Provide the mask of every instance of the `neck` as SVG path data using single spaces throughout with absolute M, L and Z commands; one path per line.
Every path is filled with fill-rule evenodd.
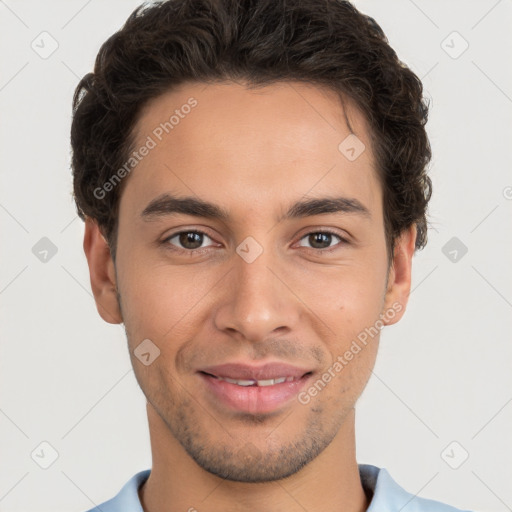
M 370 504 L 362 486 L 355 454 L 355 410 L 351 410 L 334 439 L 318 456 L 296 473 L 284 479 L 260 483 L 250 483 L 231 481 L 223 479 L 204 470 L 189 456 L 173 436 L 149 402 L 147 406 L 153 462 L 149 478 L 139 490 L 139 496 L 144 512 L 181 512 L 185 511 L 234 512 L 242 508 L 247 512 L 257 512 L 263 509 L 267 512 L 305 512 L 324 512 L 329 511 L 364 512 Z

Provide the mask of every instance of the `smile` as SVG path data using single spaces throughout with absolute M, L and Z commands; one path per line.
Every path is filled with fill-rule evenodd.
M 309 372 L 302 376 L 283 376 L 270 379 L 235 379 L 216 376 L 203 372 L 196 373 L 201 379 L 204 385 L 207 400 L 216 410 L 220 407 L 225 410 L 257 414 L 271 413 L 290 406 L 296 402 L 296 397 L 306 386 L 313 374 Z
M 280 384 L 284 382 L 291 382 L 299 379 L 293 376 L 283 377 L 279 377 L 274 379 L 256 380 L 252 379 L 248 380 L 234 379 L 219 377 L 213 375 L 211 376 L 236 385 L 248 387 L 249 386 L 257 386 L 261 387 L 268 386 L 272 386 L 276 384 Z

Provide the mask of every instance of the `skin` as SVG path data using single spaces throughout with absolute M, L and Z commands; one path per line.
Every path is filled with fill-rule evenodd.
M 370 505 L 361 484 L 355 453 L 355 405 L 372 372 L 378 348 L 378 334 L 306 405 L 296 400 L 271 414 L 255 415 L 232 411 L 211 399 L 196 371 L 202 366 L 238 361 L 252 362 L 281 361 L 314 370 L 317 378 L 348 350 L 353 340 L 396 303 L 402 309 L 384 322 L 385 326 L 397 322 L 405 311 L 411 283 L 411 267 L 416 231 L 413 225 L 397 239 L 392 266 L 388 268 L 381 189 L 376 172 L 368 129 L 362 114 L 348 102 L 344 110 L 334 92 L 298 82 L 280 83 L 251 91 L 238 82 L 218 84 L 189 83 L 148 102 L 136 124 L 138 148 L 161 122 L 193 96 L 199 103 L 135 168 L 124 183 L 120 201 L 116 264 L 94 219 L 86 220 L 84 247 L 90 270 L 91 284 L 99 314 L 109 323 L 124 323 L 135 375 L 146 397 L 153 461 L 151 476 L 138 493 L 145 512 L 198 510 L 211 512 L 252 511 L 364 511 Z M 231 213 L 227 222 L 185 215 L 162 216 L 146 222 L 140 215 L 150 201 L 164 192 L 197 197 L 220 205 Z M 333 213 L 280 221 L 279 216 L 300 199 L 337 195 L 357 199 L 370 210 L 371 217 L 350 213 Z M 349 161 L 337 147 L 351 133 L 343 114 L 366 149 L 355 161 Z M 161 355 L 146 367 L 134 356 L 133 350 L 147 337 L 159 348 Z M 264 250 L 251 264 L 238 255 L 236 247 L 250 235 Z M 194 244 L 180 244 L 179 237 L 163 241 L 175 233 L 193 229 L 205 231 L 207 235 Z M 349 240 L 346 244 L 335 236 L 319 243 L 307 235 L 329 228 Z M 199 246 L 206 251 L 192 256 L 184 253 Z

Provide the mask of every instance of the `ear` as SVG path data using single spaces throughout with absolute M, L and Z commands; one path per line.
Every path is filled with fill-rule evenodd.
M 108 244 L 102 234 L 97 223 L 94 219 L 87 217 L 85 223 L 85 230 L 83 246 L 88 263 L 90 275 L 91 286 L 99 315 L 107 322 L 115 325 L 123 322 L 117 298 L 117 292 L 115 270 Z
M 396 241 L 393 259 L 389 272 L 387 288 L 384 300 L 384 306 L 381 317 L 384 325 L 391 325 L 399 321 L 405 312 L 410 292 L 412 267 L 412 260 L 415 250 L 415 245 L 417 232 L 415 223 L 405 230 Z M 394 311 L 393 315 L 385 313 L 390 310 Z

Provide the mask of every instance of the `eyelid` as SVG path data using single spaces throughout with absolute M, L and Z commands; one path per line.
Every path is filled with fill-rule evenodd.
M 213 239 L 215 238 L 215 236 L 212 231 L 212 230 L 205 226 L 198 226 L 196 225 L 192 227 L 186 226 L 182 226 L 174 229 L 164 236 L 161 242 L 164 242 L 170 238 L 182 233 L 194 232 L 204 234 Z
M 298 239 L 300 240 L 306 236 L 310 234 L 319 233 L 325 233 L 334 235 L 340 237 L 340 239 L 345 240 L 348 244 L 352 239 L 350 234 L 344 230 L 328 226 L 321 226 L 319 227 L 307 228 L 302 234 L 298 235 Z

